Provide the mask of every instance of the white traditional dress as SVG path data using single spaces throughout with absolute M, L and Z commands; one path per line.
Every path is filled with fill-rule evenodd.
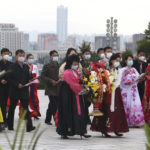
M 37 91 L 37 83 L 39 83 L 39 80 L 38 79 L 34 81 L 34 83 L 29 86 L 29 97 L 30 95 L 29 104 L 30 116 L 32 117 L 36 117 L 41 116 L 40 112 L 39 111 L 39 101 Z M 30 68 L 31 73 L 32 71 L 32 77 L 34 78 L 39 77 L 39 73 L 37 65 L 32 65 Z
M 125 66 L 122 76 L 120 88 L 121 88 L 121 93 L 123 100 L 125 110 L 128 123 L 129 126 L 143 126 L 145 122 L 144 121 L 144 115 L 139 94 L 137 87 L 137 82 L 133 83 L 134 84 L 129 85 L 130 83 L 136 81 L 136 80 L 139 76 L 139 74 L 135 68 L 128 69 L 130 68 L 126 67 Z

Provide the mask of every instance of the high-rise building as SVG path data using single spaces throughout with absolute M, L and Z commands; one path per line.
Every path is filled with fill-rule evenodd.
M 45 33 L 43 34 L 39 34 L 38 37 L 38 50 L 52 50 L 56 49 L 57 51 L 58 47 L 58 39 L 56 34 Z
M 131 40 L 126 42 L 125 45 L 126 49 L 128 49 L 132 51 L 134 55 L 136 54 L 137 46 L 137 42 L 145 38 L 146 36 L 147 35 L 140 33 L 142 34 L 136 34 L 132 35 Z
M 57 10 L 57 31 L 58 41 L 61 43 L 59 44 L 64 44 L 67 37 L 68 27 L 68 8 L 67 8 L 62 5 L 58 7 Z
M 26 33 L 25 35 L 24 33 L 24 50 L 29 50 L 30 48 L 29 36 L 30 35 Z
M 13 54 L 14 54 L 17 49 L 24 49 L 24 33 L 19 31 L 18 28 L 16 28 L 14 24 L 0 24 L 0 49 L 5 48 L 7 48 L 11 50 Z
M 146 35 L 144 34 L 134 34 L 133 37 L 133 53 L 136 53 L 137 45 L 137 41 L 139 41 L 146 37 Z
M 107 44 L 106 37 L 104 36 L 96 36 L 95 39 L 95 49 L 97 50 L 99 48 L 103 48 L 107 46 Z M 120 37 L 117 37 L 117 44 L 115 49 L 118 51 L 120 51 Z

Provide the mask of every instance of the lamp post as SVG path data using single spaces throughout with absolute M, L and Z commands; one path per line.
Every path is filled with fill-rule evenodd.
M 107 27 L 106 32 L 106 45 L 112 47 L 113 50 L 117 50 L 117 39 L 118 41 L 117 29 L 118 25 L 117 24 L 118 22 L 116 18 L 115 20 L 112 16 L 111 18 L 106 20 L 106 24 L 107 22 L 106 27 Z

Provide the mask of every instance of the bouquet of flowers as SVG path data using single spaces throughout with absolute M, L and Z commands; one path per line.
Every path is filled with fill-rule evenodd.
M 83 72 L 84 76 L 83 77 L 83 85 L 82 85 L 85 90 L 86 88 L 87 93 L 86 96 L 87 96 L 89 101 L 90 101 L 94 104 L 94 108 L 93 112 L 88 115 L 97 116 L 102 116 L 103 114 L 100 110 L 103 100 L 104 93 L 109 89 L 106 80 L 109 80 L 107 73 L 105 70 L 106 69 L 101 68 L 101 66 L 99 66 L 99 63 L 95 63 L 91 62 L 89 65 L 89 67 L 84 69 Z

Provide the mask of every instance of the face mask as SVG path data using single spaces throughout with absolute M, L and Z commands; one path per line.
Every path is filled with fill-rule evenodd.
M 100 54 L 100 58 L 103 59 L 105 58 L 105 54 Z
M 8 60 L 9 56 L 10 55 L 5 55 L 4 54 L 3 59 Z
M 110 58 L 112 55 L 111 51 L 110 53 L 105 54 L 107 55 L 107 58 Z
M 89 55 L 85 55 L 85 59 L 89 60 L 91 57 L 90 53 Z
M 120 62 L 115 62 L 114 65 L 115 69 L 116 68 L 120 66 Z
M 25 57 L 18 57 L 18 61 L 20 62 L 24 62 L 25 61 Z
M 12 56 L 9 56 L 8 59 L 9 62 L 12 62 L 12 58 L 13 60 Z
M 57 57 L 53 57 L 53 61 L 58 62 L 59 58 Z
M 29 59 L 28 62 L 30 64 L 34 64 L 35 62 L 35 60 L 33 59 Z
M 70 68 L 73 70 L 77 70 L 78 66 L 79 65 L 75 65 Z
M 133 64 L 133 60 L 131 60 L 127 62 L 128 66 L 132 66 Z
M 145 56 L 141 56 L 140 55 L 139 60 L 144 61 L 145 61 Z

